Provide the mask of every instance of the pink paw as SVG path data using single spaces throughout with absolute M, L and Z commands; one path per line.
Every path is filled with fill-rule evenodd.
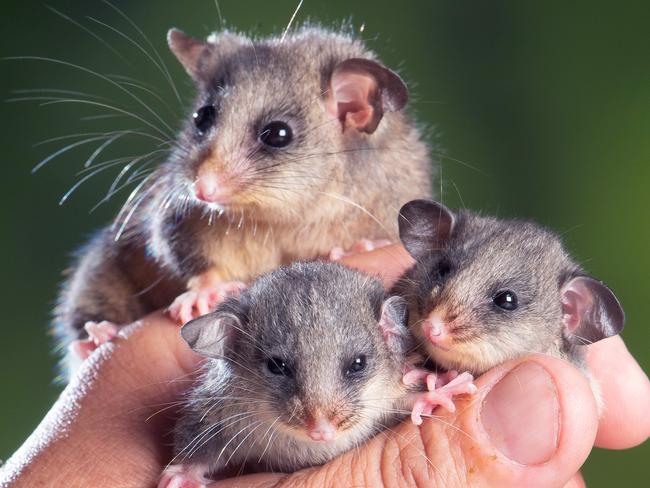
M 410 386 L 414 386 L 425 383 L 426 379 L 433 372 L 427 369 L 415 367 L 411 364 L 407 364 L 404 368 L 404 372 L 402 381 L 405 385 Z
M 473 394 L 477 391 L 477 387 L 473 383 L 474 378 L 470 373 L 466 372 L 459 374 L 455 370 L 438 375 L 422 369 L 414 369 L 405 373 L 403 378 L 403 382 L 408 385 L 416 384 L 425 381 L 427 386 L 428 391 L 415 394 L 415 401 L 413 405 L 411 417 L 412 421 L 416 425 L 422 424 L 422 415 L 431 415 L 435 407 L 441 406 L 451 412 L 455 412 L 455 406 L 452 400 L 454 396 L 465 394 Z
M 359 253 L 375 250 L 392 244 L 392 242 L 386 239 L 374 240 L 374 241 L 367 239 L 362 239 L 355 243 L 350 249 L 346 250 L 339 246 L 336 247 L 331 250 L 329 256 L 329 260 L 334 261 L 339 260 L 345 257 L 352 256 Z
M 170 465 L 164 470 L 158 483 L 157 488 L 204 488 L 210 481 L 202 476 L 197 468 L 198 467 L 187 467 L 183 465 Z
M 103 344 L 110 341 L 117 334 L 119 327 L 114 323 L 107 321 L 98 322 L 90 321 L 83 326 L 88 335 L 87 339 L 73 341 L 70 345 L 70 350 L 80 358 L 84 360 L 96 349 Z
M 220 283 L 209 286 L 203 286 L 196 289 L 191 289 L 177 297 L 169 307 L 168 311 L 172 319 L 183 325 L 193 319 L 211 312 L 217 305 L 230 296 L 237 296 L 246 286 L 243 282 L 230 282 Z

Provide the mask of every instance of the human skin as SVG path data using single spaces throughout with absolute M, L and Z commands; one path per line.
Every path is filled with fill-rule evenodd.
M 409 420 L 374 438 L 358 450 L 352 451 L 323 466 L 288 474 L 257 474 L 213 483 L 212 487 L 408 486 L 421 487 L 487 486 L 572 487 L 585 486 L 577 472 L 594 445 L 616 449 L 629 448 L 645 441 L 650 433 L 650 383 L 619 337 L 613 337 L 588 346 L 588 363 L 601 385 L 605 409 L 599 420 L 588 380 L 571 365 L 556 358 L 538 355 L 512 360 L 489 371 L 475 381 L 480 390 L 475 396 L 456 399 L 456 412 L 435 411 L 435 417 L 416 427 Z M 37 428 L 0 471 L 0 486 L 134 487 L 153 486 L 171 456 L 171 429 L 180 394 L 188 387 L 200 358 L 192 353 L 178 334 L 178 327 L 159 312 L 125 328 L 113 341 L 100 347 L 88 359 Z M 349 265 L 382 275 L 388 287 L 412 261 L 400 246 L 391 246 L 343 260 Z

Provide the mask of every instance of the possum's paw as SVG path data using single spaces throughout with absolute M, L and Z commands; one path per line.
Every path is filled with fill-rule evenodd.
M 89 338 L 98 346 L 99 346 L 113 339 L 118 332 L 119 328 L 116 324 L 108 321 L 103 321 L 99 322 L 89 321 L 84 326 L 84 328 L 88 334 Z
M 411 384 L 418 383 L 425 379 L 428 391 L 414 394 L 414 402 L 411 415 L 412 422 L 416 425 L 422 424 L 422 415 L 431 415 L 435 407 L 441 406 L 451 412 L 455 412 L 455 406 L 453 402 L 453 397 L 465 394 L 472 394 L 476 393 L 477 389 L 473 382 L 474 378 L 470 373 L 466 372 L 459 374 L 455 371 L 452 371 L 438 375 L 424 370 L 415 369 L 405 373 L 403 380 L 405 384 Z
M 158 483 L 157 488 L 203 488 L 212 481 L 203 476 L 204 467 L 199 465 L 169 465 L 163 472 Z
M 103 344 L 110 341 L 117 334 L 119 327 L 114 323 L 107 321 L 98 322 L 90 321 L 83 326 L 88 335 L 88 339 L 73 341 L 70 345 L 70 350 L 82 360 L 86 359 L 94 350 Z
M 357 242 L 349 249 L 345 250 L 341 247 L 336 247 L 331 250 L 329 254 L 329 260 L 334 261 L 357 254 L 381 248 L 392 244 L 392 242 L 386 239 L 374 240 L 362 239 Z
M 405 385 L 410 386 L 416 386 L 425 383 L 428 376 L 434 373 L 430 370 L 412 365 L 410 364 L 406 364 L 403 371 L 403 376 L 402 380 Z
M 167 310 L 172 319 L 183 325 L 193 319 L 211 312 L 217 305 L 230 296 L 237 296 L 246 286 L 244 283 L 236 281 L 207 285 L 205 284 L 189 290 L 176 298 Z

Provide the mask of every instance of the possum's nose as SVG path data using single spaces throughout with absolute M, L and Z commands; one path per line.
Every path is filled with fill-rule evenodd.
M 307 425 L 307 433 L 310 438 L 315 441 L 329 441 L 334 439 L 337 432 L 337 428 L 331 420 L 321 415 L 320 415 Z
M 232 196 L 230 190 L 221 177 L 214 171 L 210 169 L 202 169 L 198 173 L 197 177 L 194 183 L 194 189 L 196 197 L 200 200 L 208 203 L 225 204 L 229 203 Z
M 422 327 L 423 333 L 430 342 L 435 345 L 442 346 L 448 342 L 450 338 L 450 330 L 449 323 L 452 320 L 443 313 L 435 309 L 423 322 Z

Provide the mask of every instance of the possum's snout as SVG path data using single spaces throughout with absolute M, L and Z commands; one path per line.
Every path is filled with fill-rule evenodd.
M 220 176 L 215 172 L 207 170 L 207 171 L 200 172 L 195 181 L 193 187 L 196 198 L 204 202 L 220 205 L 225 205 L 230 203 L 232 196 L 231 191 Z
M 207 161 L 199 167 L 196 177 L 193 183 L 193 189 L 197 199 L 204 202 L 221 206 L 225 206 L 233 202 L 236 192 L 236 179 L 224 168 L 222 164 L 216 164 L 211 161 Z
M 306 433 L 311 439 L 318 442 L 323 441 L 331 441 L 338 435 L 338 422 L 326 415 L 319 414 L 315 417 L 310 419 L 306 424 Z

